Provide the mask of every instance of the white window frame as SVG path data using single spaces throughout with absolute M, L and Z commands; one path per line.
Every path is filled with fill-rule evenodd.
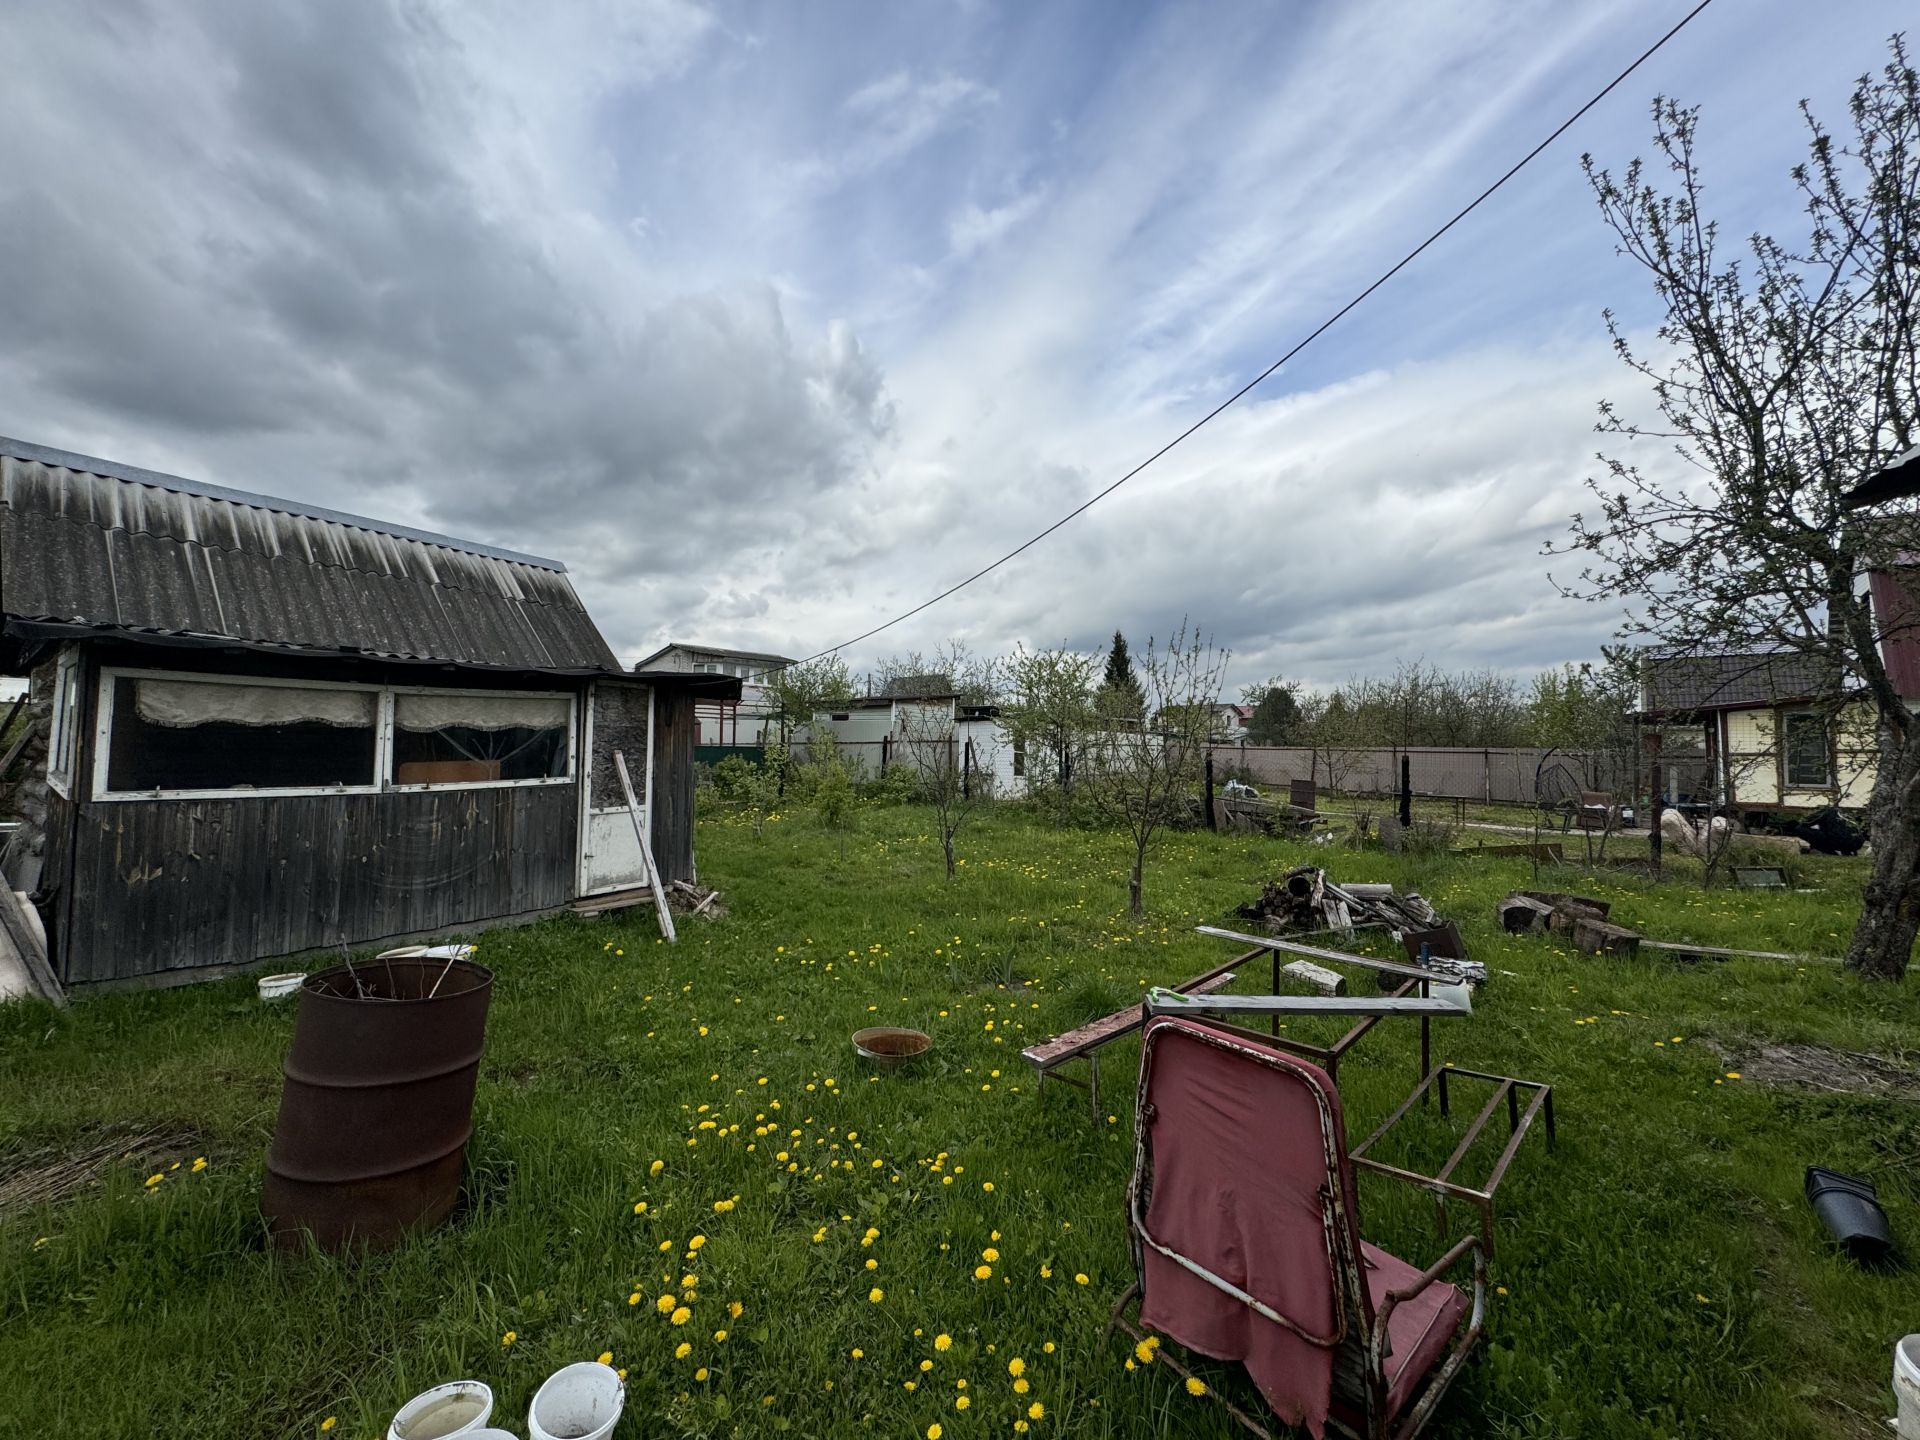
M 50 786 L 65 798 L 71 800 L 78 752 L 80 697 L 79 686 L 79 651 L 70 647 L 61 653 L 56 663 L 47 758 L 47 777 Z
M 404 793 L 416 792 L 539 786 L 573 783 L 575 766 L 575 728 L 577 724 L 577 697 L 569 692 L 416 686 L 383 686 L 381 744 L 386 762 L 377 770 L 386 790 Z M 393 697 L 400 695 L 460 696 L 478 698 L 519 698 L 564 700 L 567 706 L 563 771 L 560 775 L 522 779 L 401 784 L 390 780 L 393 768 L 392 754 L 395 725 Z
M 1831 728 L 1817 709 L 1803 707 L 1783 707 L 1778 713 L 1780 768 L 1779 776 L 1782 792 L 1804 792 L 1828 791 L 1834 787 L 1838 769 L 1834 738 Z M 1816 783 L 1803 783 L 1795 781 L 1792 774 L 1792 752 L 1790 742 L 1792 722 L 1799 719 L 1811 720 L 1818 726 L 1825 746 L 1825 764 L 1823 778 Z
M 105 802 L 175 799 L 188 800 L 382 794 L 575 784 L 577 757 L 574 733 L 578 717 L 578 698 L 570 692 L 392 685 L 125 667 L 103 667 L 98 679 L 94 758 L 89 799 Z M 358 785 L 121 790 L 107 788 L 115 685 L 120 678 L 165 680 L 241 686 L 354 691 L 373 695 L 375 740 L 372 784 Z M 465 696 L 564 699 L 568 704 L 564 774 L 557 776 L 517 779 L 399 784 L 393 782 L 394 695 L 411 693 Z

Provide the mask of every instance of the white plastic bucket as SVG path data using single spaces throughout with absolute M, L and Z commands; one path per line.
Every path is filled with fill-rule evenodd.
M 528 1412 L 530 1440 L 605 1440 L 612 1433 L 624 1406 L 624 1383 L 613 1368 L 596 1362 L 580 1362 L 567 1366 L 554 1374 L 538 1389 Z
M 482 1430 L 465 1432 L 460 1436 L 460 1440 L 520 1440 L 511 1431 L 490 1427 Z
M 306 977 L 305 972 L 284 972 L 260 977 L 257 982 L 258 998 L 263 1002 L 274 1002 L 297 992 Z
M 1903 1337 L 1894 1347 L 1893 1384 L 1897 1405 L 1896 1432 L 1900 1440 L 1920 1440 L 1920 1332 Z
M 442 1440 L 446 1437 L 459 1436 L 466 1440 L 486 1431 L 495 1399 L 490 1387 L 479 1381 L 462 1380 L 436 1386 L 414 1397 L 396 1415 L 388 1430 L 388 1440 Z

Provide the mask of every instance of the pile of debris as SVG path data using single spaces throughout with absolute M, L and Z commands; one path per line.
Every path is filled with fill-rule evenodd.
M 1237 913 L 1262 925 L 1269 934 L 1281 935 L 1328 929 L 1350 932 L 1361 927 L 1380 926 L 1393 931 L 1434 929 L 1445 922 L 1426 900 L 1416 893 L 1398 895 L 1391 884 L 1338 884 L 1328 879 L 1320 868 L 1303 865 L 1266 884 L 1257 900 L 1239 907 Z
M 667 900 L 676 911 L 716 919 L 725 914 L 724 907 L 719 904 L 720 892 L 716 889 L 708 889 L 686 880 L 674 880 L 667 887 Z

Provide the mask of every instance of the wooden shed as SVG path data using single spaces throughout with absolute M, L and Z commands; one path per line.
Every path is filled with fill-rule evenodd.
M 0 438 L 0 672 L 28 678 L 34 736 L 15 806 L 24 823 L 5 851 L 5 881 L 37 908 L 54 974 L 66 986 L 190 979 L 301 952 L 464 931 L 633 887 L 642 879 L 638 845 L 612 756 L 624 752 L 664 878 L 692 877 L 695 701 L 738 698 L 737 678 L 623 672 L 556 561 Z

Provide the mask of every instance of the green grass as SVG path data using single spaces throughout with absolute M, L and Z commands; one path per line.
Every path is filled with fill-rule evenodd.
M 522 1433 L 531 1391 L 557 1365 L 611 1351 L 630 1376 L 625 1436 L 842 1436 L 1005 1435 L 1036 1399 L 1041 1437 L 1235 1434 L 1216 1412 L 1102 1338 L 1108 1308 L 1130 1279 L 1121 1212 L 1130 1158 L 1132 1041 L 1106 1052 L 1109 1096 L 1096 1126 L 1078 1090 L 1036 1091 L 1020 1047 L 1227 956 L 1188 927 L 1225 918 L 1263 877 L 1311 856 L 1342 878 L 1412 885 L 1455 916 L 1493 974 L 1472 1019 L 1436 1026 L 1441 1059 L 1554 1082 L 1561 1142 L 1528 1141 L 1502 1191 L 1490 1345 L 1444 1404 L 1436 1433 L 1452 1436 L 1879 1436 L 1893 1341 L 1920 1317 L 1914 1273 L 1865 1274 L 1830 1254 L 1798 1190 L 1810 1161 L 1871 1174 L 1901 1235 L 1919 1237 L 1920 1112 L 1905 1101 L 1780 1088 L 1725 1077 L 1759 1039 L 1818 1042 L 1912 1062 L 1915 989 L 1863 985 L 1826 966 L 1593 960 L 1493 924 L 1493 901 L 1531 876 L 1524 861 L 1396 858 L 1234 836 L 1170 835 L 1150 862 L 1146 925 L 1124 919 L 1124 843 L 1006 813 L 962 832 L 963 870 L 949 883 L 924 812 L 865 808 L 845 852 L 806 815 L 783 816 L 761 840 L 728 818 L 702 821 L 699 857 L 732 913 L 662 946 L 647 911 L 489 933 L 479 956 L 497 972 L 465 1210 L 458 1223 L 377 1258 L 275 1257 L 262 1246 L 256 1201 L 293 1008 L 260 1006 L 248 980 L 0 1012 L 0 1165 L 78 1145 L 107 1124 L 142 1124 L 175 1136 L 162 1158 L 0 1225 L 0 1434 L 258 1436 L 378 1437 L 402 1400 L 433 1382 L 473 1375 L 495 1386 L 498 1421 Z M 1861 867 L 1825 860 L 1807 870 L 1816 893 L 1753 893 L 1563 875 L 1649 934 L 1765 949 L 1839 953 Z M 1362 1134 L 1416 1078 L 1416 1032 L 1389 1022 L 1352 1053 L 1340 1076 L 1350 1127 Z M 1429 1207 L 1367 1179 L 1360 1198 L 1368 1237 L 1422 1264 L 1441 1251 Z M 848 1033 L 876 1021 L 928 1029 L 937 1050 L 915 1070 L 875 1079 L 851 1055 Z M 697 1274 L 689 1322 L 676 1328 L 654 1305 Z M 1415 1116 L 1419 1154 L 1448 1149 L 1443 1121 Z M 1007 1364 L 1018 1357 L 1032 1388 L 1016 1396 Z

